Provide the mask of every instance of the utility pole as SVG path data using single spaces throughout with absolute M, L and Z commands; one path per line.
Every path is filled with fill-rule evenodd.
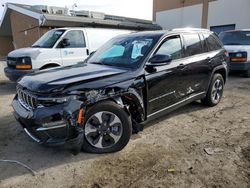
M 207 28 L 208 21 L 208 17 L 209 5 L 209 0 L 203 0 L 203 5 L 202 16 L 201 27 L 203 28 Z

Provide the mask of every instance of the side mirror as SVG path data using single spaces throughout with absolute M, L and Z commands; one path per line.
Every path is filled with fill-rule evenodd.
M 168 65 L 172 60 L 171 55 L 156 54 L 154 55 L 149 59 L 149 63 L 146 64 L 146 65 L 151 67 L 160 66 Z
M 63 40 L 62 38 L 61 45 L 63 48 L 69 46 L 70 44 L 70 43 L 68 38 L 64 38 Z

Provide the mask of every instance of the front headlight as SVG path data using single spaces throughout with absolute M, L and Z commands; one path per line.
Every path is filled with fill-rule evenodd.
M 59 103 L 63 103 L 74 99 L 78 99 L 80 97 L 76 95 L 72 95 L 70 96 L 55 98 L 50 98 L 49 100 L 53 102 Z
M 76 99 L 75 100 L 79 99 L 79 96 L 75 95 L 69 95 L 71 96 L 59 97 L 43 98 L 38 98 L 39 103 L 44 106 L 51 106 L 53 105 L 65 103 L 71 100 L 72 100 Z
M 18 58 L 16 66 L 16 69 L 32 69 L 31 58 L 29 57 L 20 57 L 22 58 Z
M 237 52 L 236 57 L 239 58 L 243 57 L 243 54 L 242 53 L 238 53 Z

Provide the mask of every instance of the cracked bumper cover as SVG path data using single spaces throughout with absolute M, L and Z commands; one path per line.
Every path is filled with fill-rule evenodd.
M 22 126 L 29 137 L 40 144 L 48 146 L 56 146 L 65 145 L 71 147 L 69 148 L 79 147 L 79 145 L 82 145 L 83 137 L 83 131 L 82 127 L 78 126 L 76 119 L 78 113 L 80 108 L 81 108 L 82 102 L 77 100 L 73 100 L 63 104 L 55 105 L 56 106 L 38 108 L 32 111 L 30 111 L 23 107 L 19 102 L 16 95 L 12 103 L 12 106 L 14 110 L 14 115 L 16 119 Z

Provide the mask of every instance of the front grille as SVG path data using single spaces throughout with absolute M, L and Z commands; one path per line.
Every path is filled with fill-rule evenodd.
M 17 91 L 18 99 L 22 106 L 28 110 L 30 110 L 34 109 L 38 107 L 38 102 L 37 97 L 36 97 L 29 92 L 29 91 L 21 89 L 22 88 L 17 87 Z

